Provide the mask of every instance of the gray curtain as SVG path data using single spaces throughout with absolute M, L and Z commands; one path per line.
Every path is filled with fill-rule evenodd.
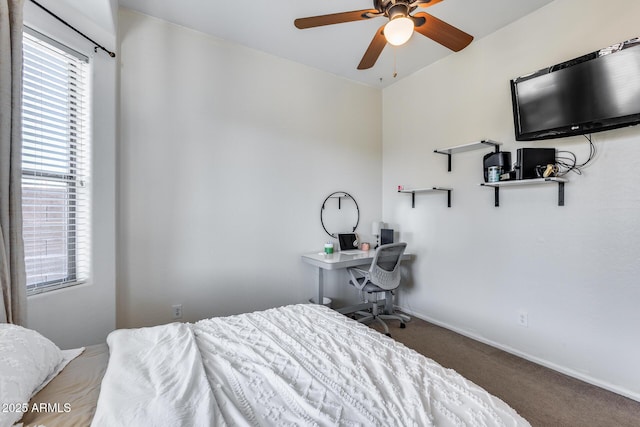
M 0 321 L 22 325 L 26 323 L 26 278 L 22 229 L 21 183 L 21 160 L 22 138 L 21 125 L 22 63 L 23 0 L 0 0 L 0 290 L 1 294 Z

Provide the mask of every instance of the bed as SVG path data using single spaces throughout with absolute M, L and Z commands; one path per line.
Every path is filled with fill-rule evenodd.
M 146 328 L 117 330 L 110 334 L 105 345 L 89 347 L 29 401 L 29 405 L 45 402 L 58 411 L 26 411 L 21 420 L 25 425 L 162 426 L 288 425 L 353 426 L 530 426 L 527 422 L 505 403 L 456 373 L 372 329 L 320 305 L 300 304 L 233 316 L 207 319 L 194 324 L 176 323 Z

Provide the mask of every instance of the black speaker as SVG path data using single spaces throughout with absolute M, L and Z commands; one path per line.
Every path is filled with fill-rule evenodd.
M 556 163 L 556 148 L 521 148 L 517 150 L 516 179 L 531 179 L 539 177 L 536 171 L 536 167 Z

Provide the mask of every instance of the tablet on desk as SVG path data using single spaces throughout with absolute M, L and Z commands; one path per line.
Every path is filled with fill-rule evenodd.
M 356 233 L 338 233 L 338 238 L 339 248 L 341 252 L 353 250 L 358 250 L 358 238 Z

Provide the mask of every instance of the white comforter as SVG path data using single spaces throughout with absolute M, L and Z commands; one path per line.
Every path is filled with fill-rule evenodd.
M 213 318 L 193 324 L 175 323 L 158 327 L 115 331 L 108 338 L 111 356 L 103 382 L 93 426 L 271 426 L 275 425 L 308 426 L 529 426 L 527 422 L 506 404 L 456 373 L 443 367 L 395 341 L 322 306 L 304 304 L 222 318 Z

